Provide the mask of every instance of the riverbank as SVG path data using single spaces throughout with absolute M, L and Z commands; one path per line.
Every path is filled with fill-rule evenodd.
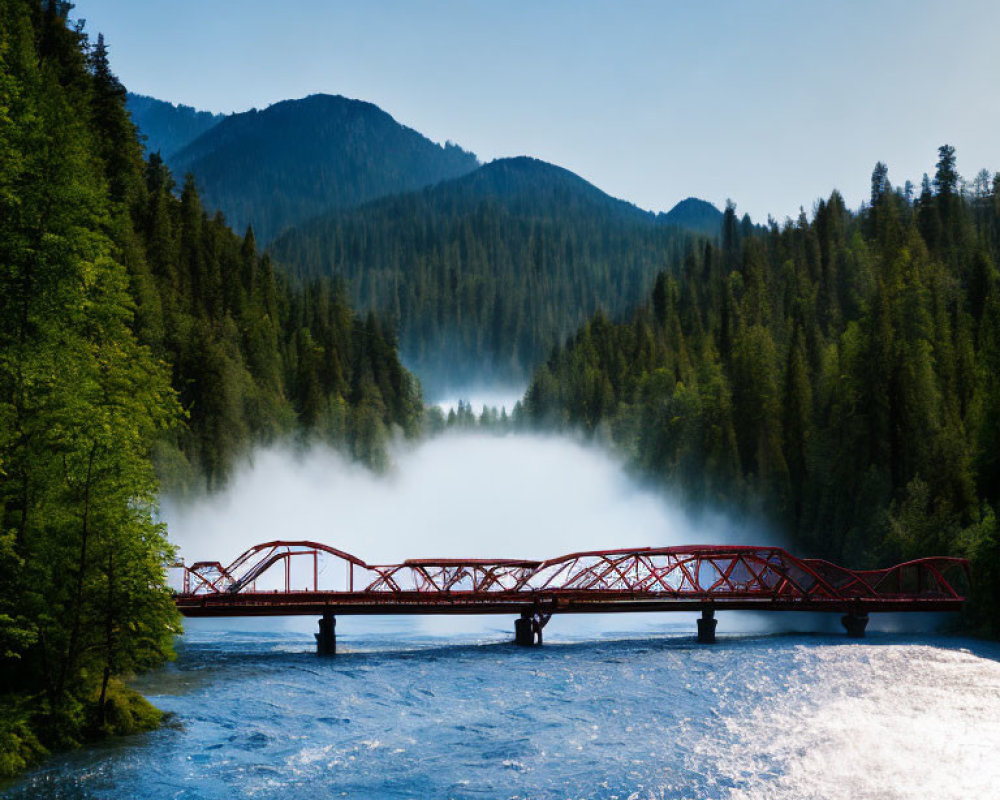
M 144 695 L 117 679 L 108 682 L 103 705 L 97 692 L 87 707 L 80 710 L 87 722 L 83 729 L 81 738 L 69 737 L 59 730 L 58 721 L 46 718 L 40 703 L 7 698 L 0 702 L 0 780 L 11 779 L 40 763 L 47 757 L 75 748 L 87 746 L 108 738 L 126 736 L 153 731 L 163 722 L 164 713 L 146 699 Z M 50 746 L 43 745 L 42 741 L 48 741 Z

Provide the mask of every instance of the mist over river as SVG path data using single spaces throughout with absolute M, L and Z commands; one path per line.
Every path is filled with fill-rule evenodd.
M 835 616 L 719 614 L 719 643 L 708 646 L 694 643 L 694 614 L 656 614 L 553 617 L 542 648 L 515 647 L 512 617 L 340 617 L 337 657 L 321 659 L 314 654 L 315 619 L 188 620 L 176 661 L 133 682 L 170 718 L 159 731 L 59 755 L 0 791 L 2 798 L 227 800 L 231 798 L 695 798 L 956 798 L 993 796 L 1000 779 L 1000 645 L 934 634 L 939 618 L 873 618 L 866 641 L 846 640 Z M 774 535 L 719 513 L 688 514 L 664 492 L 630 478 L 619 461 L 601 449 L 562 437 L 452 432 L 418 444 L 396 446 L 388 475 L 375 476 L 327 450 L 264 449 L 217 496 L 164 500 L 162 514 L 185 559 L 229 561 L 252 544 L 277 538 L 318 539 L 374 563 L 426 557 L 546 558 L 582 549 L 717 542 L 779 544 Z
M 273 539 L 317 539 L 375 563 L 426 557 L 523 558 L 541 559 L 579 550 L 668 544 L 774 542 L 775 535 L 719 513 L 687 513 L 665 493 L 631 478 L 619 461 L 602 448 L 559 436 L 455 431 L 413 444 L 400 443 L 393 449 L 389 473 L 380 476 L 323 447 L 302 451 L 280 448 L 259 451 L 221 493 L 193 499 L 164 498 L 161 509 L 172 539 L 187 560 L 230 560 L 251 545 Z

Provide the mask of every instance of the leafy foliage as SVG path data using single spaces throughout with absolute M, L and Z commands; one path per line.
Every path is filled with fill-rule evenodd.
M 259 257 L 252 228 L 242 239 L 233 235 L 219 215 L 208 216 L 190 179 L 176 199 L 169 172 L 154 154 L 146 168 L 144 198 L 135 213 L 134 282 L 139 300 L 136 321 L 140 335 L 173 366 L 173 381 L 189 419 L 169 442 L 161 442 L 156 456 L 165 476 L 177 485 L 204 477 L 210 487 L 222 484 L 236 459 L 252 444 L 294 433 L 319 436 L 374 464 L 383 460 L 382 447 L 392 428 L 415 434 L 422 410 L 419 385 L 397 362 L 394 334 L 374 318 L 355 318 L 339 286 L 322 279 L 301 285 L 288 280 L 267 257 Z
M 234 460 L 251 442 L 286 432 L 324 436 L 377 466 L 391 427 L 414 433 L 422 415 L 419 387 L 397 360 L 394 337 L 375 317 L 356 318 L 336 286 L 325 280 L 294 287 L 257 253 L 252 230 L 241 238 L 204 210 L 191 180 L 176 198 L 171 176 L 156 154 L 147 163 L 125 105 L 126 91 L 111 71 L 102 37 L 92 45 L 80 28 L 67 25 L 68 3 L 0 0 L 0 712 L 0 775 L 16 771 L 50 748 L 72 746 L 92 736 L 149 729 L 161 715 L 122 683 L 120 678 L 170 659 L 179 619 L 163 572 L 173 553 L 154 511 L 159 487 L 153 461 L 175 482 L 203 475 L 210 486 L 222 482 Z
M 80 33 L 67 28 L 58 6 L 8 0 L 0 17 L 0 53 L 3 59 L 0 203 L 0 457 L 4 470 L 0 487 L 3 527 L 1 607 L 5 624 L 0 686 L 36 701 L 19 715 L 22 725 L 5 733 L 21 742 L 12 769 L 38 748 L 33 731 L 45 745 L 73 744 L 86 734 L 86 709 L 94 707 L 99 718 L 109 675 L 158 662 L 169 655 L 177 615 L 163 582 L 163 565 L 170 552 L 162 528 L 152 521 L 157 484 L 149 460 L 150 443 L 177 419 L 179 411 L 166 368 L 132 332 L 128 273 L 115 258 L 116 196 L 127 191 L 114 171 L 130 153 L 117 151 L 115 160 L 93 156 L 114 137 L 113 120 L 105 131 L 91 124 L 91 116 L 118 87 L 110 81 L 101 41 L 87 58 Z

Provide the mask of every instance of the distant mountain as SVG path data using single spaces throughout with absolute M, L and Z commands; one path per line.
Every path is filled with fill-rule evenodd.
M 168 160 L 175 174 L 194 173 L 206 207 L 220 209 L 237 231 L 252 223 L 259 241 L 267 242 L 287 228 L 333 210 L 352 207 L 383 196 L 411 191 L 474 171 L 480 164 L 474 155 L 450 143 L 442 146 L 401 124 L 372 103 L 323 94 L 277 103 L 262 111 L 253 110 L 229 116 Z
M 658 216 L 658 220 L 663 223 L 699 232 L 709 236 L 718 236 L 720 232 L 723 218 L 723 213 L 712 204 L 697 198 L 690 197 L 676 204 L 669 212 Z
M 564 337 L 600 308 L 615 316 L 632 309 L 646 297 L 658 272 L 682 260 L 690 234 L 626 202 L 614 198 L 569 171 L 535 159 L 523 157 L 497 160 L 467 175 L 414 193 L 382 199 L 358 208 L 329 214 L 287 232 L 272 243 L 271 253 L 289 269 L 303 277 L 326 275 L 340 277 L 357 306 L 379 310 L 398 321 L 401 353 L 431 391 L 475 379 L 523 379 Z
M 426 197 L 440 208 L 456 211 L 463 207 L 467 210 L 486 201 L 495 201 L 513 214 L 547 217 L 586 214 L 596 214 L 609 219 L 649 224 L 655 222 L 655 215 L 632 204 L 612 197 L 569 170 L 531 157 L 521 156 L 498 159 L 463 177 L 427 190 Z
M 201 111 L 185 105 L 176 105 L 147 96 L 130 93 L 127 96 L 126 107 L 144 139 L 144 148 L 147 154 L 158 151 L 165 160 L 224 119 L 224 115 Z

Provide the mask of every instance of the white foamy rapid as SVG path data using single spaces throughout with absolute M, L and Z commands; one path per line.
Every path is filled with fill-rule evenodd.
M 1000 668 L 995 647 L 983 646 L 994 658 L 984 658 L 969 651 L 918 644 L 877 645 L 801 646 L 794 648 L 791 669 L 784 672 L 770 701 L 750 705 L 736 686 L 732 708 L 723 711 L 730 738 L 704 737 L 695 747 L 696 758 L 709 760 L 718 770 L 717 782 L 731 785 L 730 797 L 751 800 L 770 798 L 851 798 L 855 800 L 890 800 L 908 798 L 996 798 L 1000 781 Z

